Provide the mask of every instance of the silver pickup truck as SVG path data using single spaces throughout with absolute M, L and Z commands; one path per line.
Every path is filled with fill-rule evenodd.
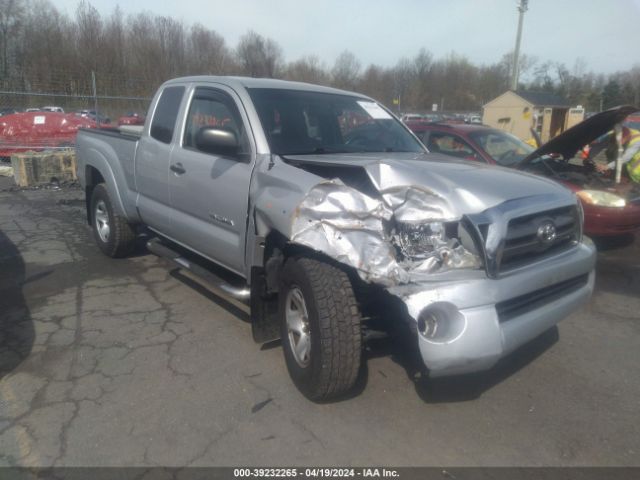
M 264 79 L 217 77 L 189 77 L 167 81 L 155 95 L 142 131 L 82 130 L 77 137 L 78 175 L 86 193 L 88 219 L 100 250 L 112 257 L 126 256 L 133 248 L 137 227 L 144 225 L 157 235 L 147 248 L 202 276 L 223 293 L 250 303 L 253 335 L 258 343 L 281 339 L 288 371 L 299 390 L 313 401 L 342 396 L 354 386 L 361 365 L 364 340 L 400 326 L 414 338 L 430 377 L 487 370 L 504 356 L 556 324 L 589 298 L 594 284 L 595 249 L 582 234 L 583 217 L 579 201 L 570 191 L 551 180 L 432 154 L 385 107 L 359 94 L 306 84 Z

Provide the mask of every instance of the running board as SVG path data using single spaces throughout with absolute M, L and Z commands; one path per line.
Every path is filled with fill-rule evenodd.
M 180 268 L 186 269 L 205 281 L 217 290 L 226 295 L 248 304 L 250 297 L 250 289 L 246 286 L 235 286 L 210 271 L 195 263 L 185 258 L 178 252 L 165 245 L 159 239 L 155 238 L 148 241 L 146 247 L 152 253 L 158 256 L 166 259 L 172 262 Z

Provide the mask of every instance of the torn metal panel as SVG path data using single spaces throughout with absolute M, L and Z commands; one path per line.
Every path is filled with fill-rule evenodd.
M 255 207 L 254 214 L 255 228 L 259 235 L 266 236 L 271 230 L 275 230 L 283 234 L 286 238 L 291 238 L 291 227 L 296 207 L 302 202 L 308 193 L 322 178 L 290 165 L 271 155 L 262 155 L 257 163 L 257 167 L 254 172 L 250 192 L 251 202 Z
M 417 281 L 424 275 L 443 269 L 460 268 L 479 268 L 480 259 L 454 239 L 447 239 L 442 224 L 435 221 L 441 219 L 443 201 L 434 209 L 429 210 L 426 198 L 432 198 L 436 204 L 439 197 L 427 190 L 412 186 L 403 188 L 397 187 L 388 193 L 388 201 L 371 198 L 336 179 L 318 184 L 307 194 L 294 215 L 291 241 L 308 246 L 356 269 L 363 280 L 389 286 Z
M 408 282 L 408 273 L 399 266 L 395 258 L 395 252 L 383 222 L 391 220 L 392 212 L 381 202 L 344 185 L 339 179 L 317 184 L 305 198 L 298 208 L 294 217 L 291 241 L 322 252 L 339 261 L 355 268 L 365 281 L 391 285 Z
M 395 186 L 380 192 L 385 203 L 393 210 L 396 221 L 404 223 L 420 224 L 420 223 L 451 219 L 455 218 L 455 214 L 451 210 L 449 203 L 441 196 L 426 188 L 418 186 Z
M 404 188 L 411 186 L 433 192 L 445 200 L 447 207 L 445 221 L 459 221 L 463 215 L 480 213 L 510 199 L 521 198 L 524 191 L 529 195 L 544 195 L 558 193 L 566 193 L 566 189 L 554 181 L 537 176 L 534 182 L 531 175 L 517 175 L 509 169 L 486 165 L 475 162 L 464 161 L 438 154 L 425 155 L 412 153 L 392 152 L 384 153 L 372 152 L 366 153 L 319 155 L 288 155 L 284 158 L 285 162 L 298 166 L 299 170 L 306 169 L 325 179 L 342 178 L 341 172 L 346 168 L 360 168 L 366 172 L 372 188 L 366 191 L 354 182 L 343 182 L 375 198 L 396 187 Z
M 418 223 L 431 222 L 440 220 L 447 221 L 458 219 L 460 215 L 455 210 L 445 196 L 431 188 L 416 182 L 415 171 L 408 171 L 401 165 L 395 165 L 385 162 L 378 162 L 367 165 L 365 168 L 371 180 L 380 193 L 385 204 L 393 210 L 397 222 Z

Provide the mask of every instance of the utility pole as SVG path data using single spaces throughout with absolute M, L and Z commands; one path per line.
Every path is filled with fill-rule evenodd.
M 94 104 L 94 108 L 96 116 L 95 120 L 98 128 L 100 128 L 100 124 L 98 112 L 98 104 L 97 93 L 96 82 L 95 71 L 92 70 L 91 74 L 92 84 L 92 89 Z
M 519 65 L 519 58 L 521 39 L 523 23 L 524 14 L 528 8 L 528 0 L 519 0 L 518 10 L 519 12 L 519 19 L 514 53 L 513 60 L 513 64 L 511 84 L 511 89 L 515 91 L 518 87 Z

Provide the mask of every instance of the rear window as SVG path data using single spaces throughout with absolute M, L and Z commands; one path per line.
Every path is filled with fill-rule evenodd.
M 172 139 L 178 112 L 185 88 L 181 86 L 167 87 L 163 91 L 156 107 L 150 133 L 152 137 L 164 143 L 169 144 Z

